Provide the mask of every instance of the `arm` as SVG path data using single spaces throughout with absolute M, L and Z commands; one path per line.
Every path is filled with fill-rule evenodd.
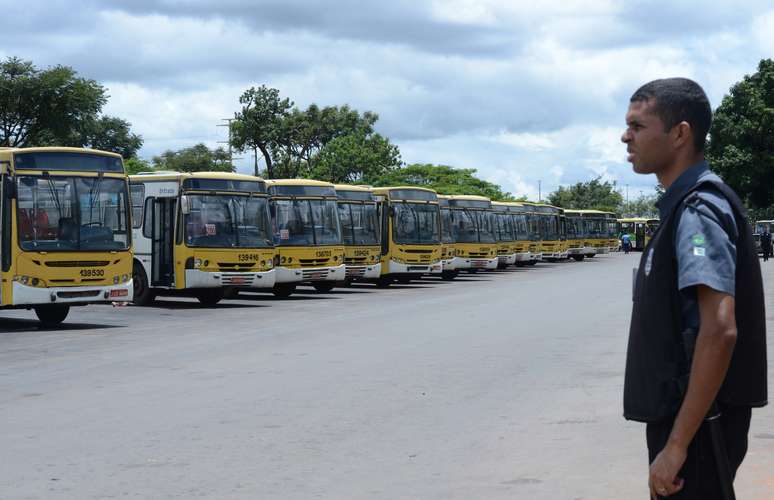
M 654 498 L 656 493 L 663 495 L 662 488 L 670 495 L 682 489 L 682 480 L 676 477 L 685 460 L 688 447 L 708 412 L 723 382 L 731 360 L 737 336 L 735 313 L 735 300 L 732 296 L 699 284 L 697 291 L 700 319 L 700 327 L 696 343 L 687 392 L 676 419 L 666 446 L 658 455 L 651 466 L 650 480 L 651 494 Z

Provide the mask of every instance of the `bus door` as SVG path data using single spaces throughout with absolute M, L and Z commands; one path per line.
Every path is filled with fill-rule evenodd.
M 635 228 L 636 238 L 636 248 L 642 250 L 645 246 L 645 223 L 635 223 L 636 230 Z
M 10 261 L 10 256 L 6 250 L 6 245 L 10 251 L 9 239 L 11 233 L 9 221 L 7 216 L 6 199 L 6 186 L 7 178 L 4 172 L 0 177 L 0 264 L 2 267 L 0 273 L 7 270 L 6 260 Z M 3 294 L 3 287 L 0 281 L 0 305 L 7 303 Z
M 174 242 L 176 206 L 177 198 L 156 198 L 148 198 L 148 205 L 146 211 L 151 210 L 146 220 L 150 219 L 151 255 L 151 286 L 172 286 L 174 282 Z

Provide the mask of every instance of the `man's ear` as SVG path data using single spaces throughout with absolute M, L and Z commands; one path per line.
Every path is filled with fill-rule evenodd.
M 693 132 L 689 123 L 684 120 L 673 127 L 670 133 L 672 136 L 675 147 L 679 149 L 686 146 L 691 146 L 693 143 Z

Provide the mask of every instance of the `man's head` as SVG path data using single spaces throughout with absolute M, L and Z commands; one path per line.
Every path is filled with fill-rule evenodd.
M 632 95 L 626 118 L 627 128 L 620 139 L 626 143 L 630 161 L 636 173 L 663 173 L 672 166 L 700 157 L 703 153 L 705 140 L 712 121 L 712 111 L 707 97 L 702 88 L 694 81 L 684 78 L 671 78 L 652 81 L 642 86 Z

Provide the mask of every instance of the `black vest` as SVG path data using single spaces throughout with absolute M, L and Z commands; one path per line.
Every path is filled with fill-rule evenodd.
M 699 180 L 665 218 L 643 252 L 637 275 L 628 347 L 624 387 L 624 415 L 626 419 L 644 422 L 655 422 L 674 416 L 680 408 L 685 387 L 686 375 L 690 371 L 682 341 L 683 322 L 680 307 L 674 239 L 677 224 L 685 199 L 693 195 L 700 186 L 708 184 L 718 189 L 730 203 L 738 229 L 735 298 L 735 309 L 738 335 L 729 369 L 717 397 L 718 402 L 740 406 L 764 406 L 767 402 L 766 330 L 762 279 L 755 242 L 742 203 L 733 191 L 723 183 L 712 180 Z

